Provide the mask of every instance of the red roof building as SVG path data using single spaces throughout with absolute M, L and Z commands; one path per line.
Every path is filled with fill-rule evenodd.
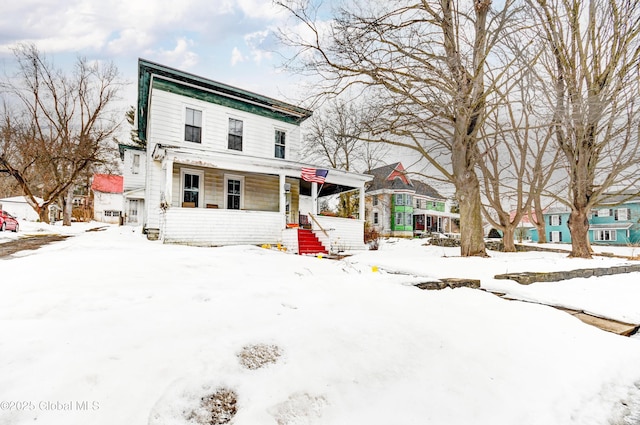
M 94 174 L 93 180 L 91 188 L 93 191 L 97 191 L 105 193 L 123 193 L 123 176 L 116 175 L 100 174 Z

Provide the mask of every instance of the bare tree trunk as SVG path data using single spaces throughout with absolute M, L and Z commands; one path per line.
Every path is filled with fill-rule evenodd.
M 503 230 L 503 241 L 504 249 L 503 247 L 504 252 L 517 252 L 514 240 L 515 232 L 515 228 L 511 226 L 506 226 Z
M 571 233 L 572 243 L 572 249 L 570 257 L 585 258 L 592 258 L 591 254 L 591 250 L 588 238 L 589 221 L 588 220 L 588 211 L 585 207 L 580 209 L 573 209 L 569 217 L 568 224 Z
M 63 226 L 71 226 L 71 221 L 73 204 L 73 191 L 72 186 L 70 186 L 63 198 Z
M 541 197 L 539 193 L 537 193 L 534 198 L 534 217 L 529 217 L 531 222 L 536 226 L 538 237 L 538 243 L 541 244 L 547 243 L 546 232 L 546 225 L 544 220 L 542 204 Z
M 461 256 L 474 256 L 487 257 L 484 241 L 481 207 L 480 188 L 478 179 L 473 169 L 456 174 L 456 198 L 459 204 L 460 212 Z
M 36 211 L 38 212 L 40 222 L 46 223 L 50 223 L 50 218 L 48 212 L 48 208 L 40 208 Z

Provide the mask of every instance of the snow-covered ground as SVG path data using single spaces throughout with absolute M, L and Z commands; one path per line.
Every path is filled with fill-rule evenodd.
M 360 253 L 340 261 L 301 256 L 249 246 L 210 248 L 164 245 L 146 240 L 137 228 L 109 226 L 103 231 L 84 232 L 100 224 L 75 224 L 69 228 L 21 222 L 20 234 L 0 233 L 0 242 L 29 233 L 63 232 L 77 235 L 34 251 L 24 251 L 0 260 L 0 424 L 94 425 L 133 424 L 189 424 L 202 398 L 223 387 L 237 393 L 237 412 L 231 423 L 252 425 L 353 424 L 627 425 L 640 423 L 640 339 L 621 337 L 596 329 L 559 310 L 539 304 L 504 300 L 485 291 L 466 289 L 422 291 L 411 285 L 434 278 L 465 277 L 481 279 L 483 287 L 528 300 L 567 306 L 634 323 L 640 323 L 640 273 L 520 286 L 514 282 L 495 280 L 493 275 L 506 272 L 558 270 L 616 265 L 629 261 L 620 258 L 568 259 L 565 254 L 535 253 L 504 254 L 491 252 L 491 259 L 459 258 L 457 249 L 422 246 L 423 241 L 386 241 L 379 250 Z M 263 344 L 279 348 L 275 362 L 258 369 L 244 367 L 238 356 L 244 347 Z

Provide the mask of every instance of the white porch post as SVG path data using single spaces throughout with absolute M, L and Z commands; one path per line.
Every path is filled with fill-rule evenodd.
M 173 160 L 165 159 L 163 162 L 163 167 L 165 172 L 164 177 L 165 181 L 164 182 L 164 199 L 167 204 L 171 206 L 172 200 L 172 190 Z
M 286 177 L 284 174 L 280 174 L 279 177 L 279 212 L 284 216 L 286 213 L 286 200 L 285 185 Z
M 365 219 L 365 190 L 364 185 L 359 188 L 359 219 L 364 221 Z
M 312 182 L 311 185 L 312 205 L 312 214 L 317 215 L 318 211 L 318 185 L 316 182 Z

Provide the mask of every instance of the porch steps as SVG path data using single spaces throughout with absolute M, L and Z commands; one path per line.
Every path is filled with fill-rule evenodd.
M 328 252 L 316 236 L 311 230 L 305 229 L 298 229 L 298 252 L 300 255 L 309 254 L 328 254 Z

